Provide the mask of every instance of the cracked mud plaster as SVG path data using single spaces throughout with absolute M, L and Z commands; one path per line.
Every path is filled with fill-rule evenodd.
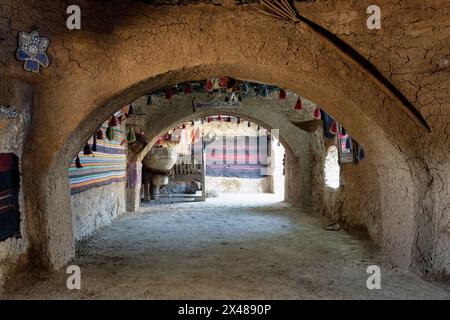
M 365 28 L 365 4 L 355 0 L 341 1 L 295 2 L 304 15 L 337 35 L 375 65 L 423 114 L 433 131 L 429 134 L 420 129 L 378 85 L 367 78 L 367 74 L 342 59 L 335 50 L 301 25 L 294 26 L 249 12 L 246 6 L 229 3 L 225 6 L 202 4 L 175 6 L 150 6 L 140 3 L 79 1 L 83 14 L 82 31 L 69 33 L 64 24 L 66 3 L 51 1 L 24 1 L 0 0 L 0 32 L 2 69 L 8 79 L 19 79 L 30 84 L 35 92 L 32 114 L 33 127 L 23 157 L 24 191 L 30 194 L 26 204 L 27 234 L 33 259 L 48 267 L 59 268 L 73 257 L 73 235 L 67 186 L 66 167 L 87 138 L 111 113 L 148 92 L 185 81 L 225 75 L 266 83 L 272 83 L 295 92 L 320 105 L 337 119 L 366 148 L 368 160 L 361 172 L 370 171 L 371 183 L 365 181 L 363 173 L 343 173 L 346 180 L 351 178 L 353 185 L 346 190 L 361 190 L 361 195 L 351 194 L 358 207 L 369 206 L 362 214 L 367 223 L 376 216 L 381 220 L 376 223 L 380 245 L 389 260 L 400 265 L 424 272 L 448 274 L 450 262 L 449 210 L 450 188 L 450 109 L 448 91 L 450 84 L 449 69 L 444 60 L 449 58 L 448 7 L 441 7 L 442 1 L 378 1 L 384 16 L 381 32 L 369 31 Z M 24 73 L 14 58 L 17 32 L 35 27 L 52 41 L 49 50 L 51 65 L 37 76 Z M 374 203 L 366 203 L 361 196 L 374 193 Z M 346 211 L 356 214 L 351 205 Z

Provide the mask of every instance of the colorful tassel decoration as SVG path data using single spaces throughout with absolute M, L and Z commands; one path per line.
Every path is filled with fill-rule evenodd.
M 83 150 L 83 154 L 86 156 L 93 155 L 92 151 L 89 144 L 87 143 L 86 143 Z
M 228 87 L 228 85 L 230 78 L 228 77 L 224 77 L 220 80 L 219 85 L 222 88 Z
M 130 127 L 127 137 L 128 143 L 131 144 L 135 143 L 136 141 L 136 137 L 135 132 L 133 127 Z
M 241 90 L 243 95 L 244 94 L 245 95 L 249 93 L 249 89 L 248 84 L 247 82 L 243 82 Z
M 108 126 L 106 132 L 106 136 L 110 141 L 114 140 L 115 136 L 115 131 L 113 127 L 112 126 Z
M 281 100 L 286 99 L 286 91 L 284 89 L 280 89 L 279 95 L 279 99 Z
M 151 106 L 153 102 L 152 99 L 152 97 L 153 96 L 149 95 L 148 94 L 146 104 L 149 108 Z
M 210 79 L 206 81 L 205 90 L 208 92 L 212 92 L 214 89 L 213 83 L 211 79 Z
M 102 140 L 104 139 L 104 135 L 102 130 L 99 128 L 96 132 L 96 137 L 98 140 Z
M 347 149 L 351 149 L 351 138 L 349 137 L 347 137 L 345 147 Z
M 80 160 L 79 156 L 77 155 L 75 162 L 76 166 L 76 168 L 81 168 L 83 167 Z
M 296 110 L 301 110 L 303 108 L 302 103 L 300 97 L 298 97 L 297 101 L 294 108 Z
M 97 141 L 96 134 L 94 134 L 93 137 L 93 142 L 91 150 L 92 148 L 92 151 L 96 152 L 97 150 Z
M 169 89 L 166 89 L 165 93 L 165 97 L 168 101 L 169 100 L 173 97 L 172 96 L 173 93 L 171 88 L 167 88 Z
M 191 82 L 188 82 L 184 84 L 184 89 L 183 87 L 184 94 L 188 94 L 186 95 L 192 94 L 193 90 L 192 91 L 192 87 L 190 83 Z
M 267 98 L 269 96 L 268 89 L 266 85 L 263 85 L 261 91 L 261 95 L 263 98 Z
M 118 126 L 118 120 L 116 116 L 114 115 L 113 115 L 110 120 L 108 124 L 110 127 L 114 127 Z
M 329 130 L 331 134 L 336 134 L 337 132 L 337 122 L 335 121 L 334 120 L 330 127 L 330 130 Z
M 321 119 L 321 115 L 320 108 L 318 107 L 316 107 L 313 113 L 313 118 L 318 120 Z

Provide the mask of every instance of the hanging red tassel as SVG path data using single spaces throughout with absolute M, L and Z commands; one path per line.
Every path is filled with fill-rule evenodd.
M 329 131 L 331 132 L 329 133 L 336 134 L 337 132 L 337 125 L 336 121 L 333 121 L 332 125 L 331 126 Z
M 296 110 L 301 110 L 303 108 L 302 103 L 300 97 L 298 97 L 297 101 L 294 108 Z
M 230 124 L 231 120 L 231 118 L 230 115 L 227 119 L 227 123 L 228 121 Z
M 168 101 L 169 100 L 172 98 L 172 89 L 170 88 L 168 89 L 166 89 L 165 93 L 165 97 Z
M 237 120 L 237 124 L 240 124 L 241 123 L 241 119 L 239 117 Z
M 98 140 L 102 140 L 104 139 L 104 135 L 102 130 L 99 128 L 96 133 L 96 137 Z
M 318 107 L 316 107 L 313 113 L 313 118 L 318 120 L 321 119 L 321 115 L 320 108 Z
M 110 120 L 108 124 L 109 124 L 109 126 L 113 127 L 118 126 L 118 120 L 116 116 L 114 115 L 113 115 Z
M 279 95 L 279 99 L 282 99 L 280 100 L 286 99 L 286 91 L 284 89 L 280 89 Z
M 210 123 L 211 121 L 211 117 L 208 117 L 207 122 Z
M 76 166 L 76 168 L 81 168 L 83 167 L 80 160 L 79 156 L 77 155 L 75 162 Z
M 192 94 L 193 90 L 192 91 L 192 87 L 190 83 L 191 82 L 186 82 L 188 83 L 185 83 L 184 87 L 183 91 L 184 89 L 184 94 Z
M 213 83 L 211 79 L 209 79 L 206 81 L 205 90 L 208 92 L 212 92 L 214 89 Z
M 222 88 L 227 87 L 229 81 L 229 77 L 225 77 L 221 79 L 219 83 L 219 86 Z

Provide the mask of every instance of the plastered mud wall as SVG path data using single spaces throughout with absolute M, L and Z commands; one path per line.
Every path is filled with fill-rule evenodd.
M 339 222 L 342 227 L 351 232 L 356 233 L 367 233 L 370 237 L 377 245 L 381 246 L 382 240 L 380 201 L 380 190 L 379 179 L 375 168 L 369 156 L 355 164 L 343 163 L 340 167 L 340 186 L 336 189 L 331 188 L 325 184 L 324 168 L 326 155 L 329 148 L 335 144 L 335 140 L 330 140 L 324 139 L 322 126 L 311 134 L 310 144 L 312 184 L 312 199 L 314 211 L 327 217 L 335 222 Z
M 117 217 L 126 211 L 125 205 L 126 197 L 125 182 L 120 183 L 113 183 L 108 185 L 92 188 L 83 192 L 71 195 L 71 200 L 75 240 L 79 241 L 91 235 L 100 228 L 109 224 Z

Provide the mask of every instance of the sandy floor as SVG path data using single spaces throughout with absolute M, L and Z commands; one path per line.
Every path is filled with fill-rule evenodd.
M 13 293 L 7 298 L 137 298 L 160 299 L 253 299 L 257 298 L 270 299 L 343 299 L 439 298 L 450 299 L 450 292 L 438 285 L 427 282 L 416 276 L 383 264 L 377 251 L 368 241 L 355 239 L 343 231 L 327 231 L 322 228 L 328 222 L 279 202 L 270 194 L 265 197 L 230 195 L 202 203 L 148 206 L 133 214 L 123 216 L 88 240 L 79 244 L 78 256 L 73 263 L 82 267 L 82 289 L 71 291 L 66 288 L 67 274 L 41 275 L 28 282 L 24 288 Z M 367 290 L 366 285 L 366 267 L 373 264 L 382 265 L 381 290 Z

